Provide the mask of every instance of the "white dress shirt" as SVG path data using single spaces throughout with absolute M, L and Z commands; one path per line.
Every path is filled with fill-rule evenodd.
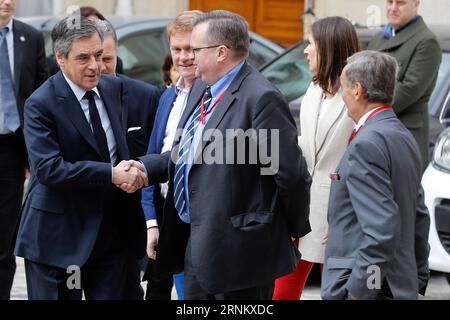
M 176 85 L 177 96 L 173 104 L 173 106 L 170 112 L 166 127 L 165 134 L 161 151 L 161 154 L 165 152 L 170 151 L 173 145 L 174 140 L 177 128 L 182 115 L 186 106 L 188 95 L 190 90 L 185 88 L 185 86 L 183 78 L 180 78 Z M 165 199 L 167 195 L 168 189 L 168 182 L 160 184 L 160 192 L 161 196 Z M 158 226 L 156 219 L 146 220 L 147 228 L 149 228 Z

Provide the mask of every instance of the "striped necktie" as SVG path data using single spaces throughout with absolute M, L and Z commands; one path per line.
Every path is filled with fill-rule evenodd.
M 178 152 L 178 159 L 175 166 L 174 185 L 174 198 L 175 206 L 182 221 L 189 223 L 190 221 L 189 217 L 184 215 L 186 203 L 184 183 L 185 177 L 185 172 L 190 148 L 195 132 L 200 122 L 201 112 L 201 102 L 193 112 L 192 119 L 186 128 L 180 141 Z M 212 97 L 210 87 L 207 87 L 203 97 L 205 111 L 208 110 Z

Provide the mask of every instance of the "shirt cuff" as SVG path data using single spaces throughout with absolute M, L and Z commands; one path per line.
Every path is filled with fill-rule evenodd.
M 147 229 L 154 227 L 158 227 L 157 220 L 155 219 L 151 219 L 146 221 Z

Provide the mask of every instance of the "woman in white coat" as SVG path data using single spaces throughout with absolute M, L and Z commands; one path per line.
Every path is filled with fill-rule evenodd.
M 325 245 L 327 233 L 327 209 L 331 181 L 329 175 L 334 172 L 347 146 L 354 124 L 347 114 L 347 110 L 341 94 L 340 85 L 340 75 L 348 57 L 361 50 L 354 26 L 346 19 L 341 17 L 328 17 L 317 21 L 312 25 L 310 34 L 308 38 L 309 44 L 304 51 L 308 60 L 310 71 L 314 74 L 313 79 L 303 99 L 300 111 L 300 130 L 299 143 L 308 166 L 309 171 L 312 177 L 310 211 L 310 222 L 312 230 L 309 234 L 299 240 L 298 246 L 302 255 L 302 259 L 293 273 L 278 279 L 275 286 L 274 299 L 279 300 L 296 300 L 300 299 L 306 280 L 315 263 L 323 264 Z

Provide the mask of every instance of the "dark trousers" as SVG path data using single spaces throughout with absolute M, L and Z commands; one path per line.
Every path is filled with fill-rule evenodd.
M 233 291 L 216 294 L 211 294 L 205 291 L 200 284 L 196 276 L 196 272 L 195 268 L 192 264 L 191 255 L 191 250 L 190 239 L 187 245 L 185 257 L 185 267 L 184 271 L 185 275 L 184 290 L 184 299 L 187 300 L 272 300 L 275 284 L 275 279 L 272 281 L 261 286 L 254 287 Z M 232 270 L 228 271 L 232 273 Z
M 13 246 L 15 241 L 16 229 L 23 195 L 24 177 L 26 158 L 22 133 L 18 134 L 4 135 L 0 135 L 0 300 L 5 300 L 9 299 L 16 266 L 13 251 Z
M 133 257 L 129 257 L 128 264 L 127 278 L 125 286 L 125 293 L 124 300 L 144 300 L 144 291 L 141 285 L 141 274 L 142 268 L 143 262 L 142 264 L 143 259 L 137 259 Z
M 119 198 L 113 194 L 118 191 L 113 189 L 111 195 L 106 197 L 109 202 L 105 204 L 105 211 L 95 245 L 87 261 L 80 269 L 80 286 L 74 288 L 73 284 L 76 283 L 74 276 L 77 272 L 69 272 L 65 269 L 25 260 L 27 287 L 29 300 L 80 300 L 83 292 L 87 300 L 110 300 L 137 299 L 140 269 L 135 260 L 128 255 L 124 242 L 122 217 L 124 213 L 116 210 L 114 200 Z
M 169 276 L 164 278 L 159 278 L 155 277 L 154 270 L 154 260 L 148 258 L 148 264 L 147 262 L 146 271 L 143 280 L 147 280 L 147 288 L 145 298 L 145 300 L 171 300 L 171 295 L 173 284 L 173 277 Z
M 127 269 L 127 260 L 119 257 L 115 257 L 88 263 L 80 268 L 79 279 L 80 286 L 76 287 L 76 281 L 74 277 L 78 275 L 73 270 L 60 268 L 37 263 L 25 259 L 25 265 L 28 299 L 31 300 L 81 300 L 83 291 L 87 300 L 120 300 L 126 298 L 124 297 Z

